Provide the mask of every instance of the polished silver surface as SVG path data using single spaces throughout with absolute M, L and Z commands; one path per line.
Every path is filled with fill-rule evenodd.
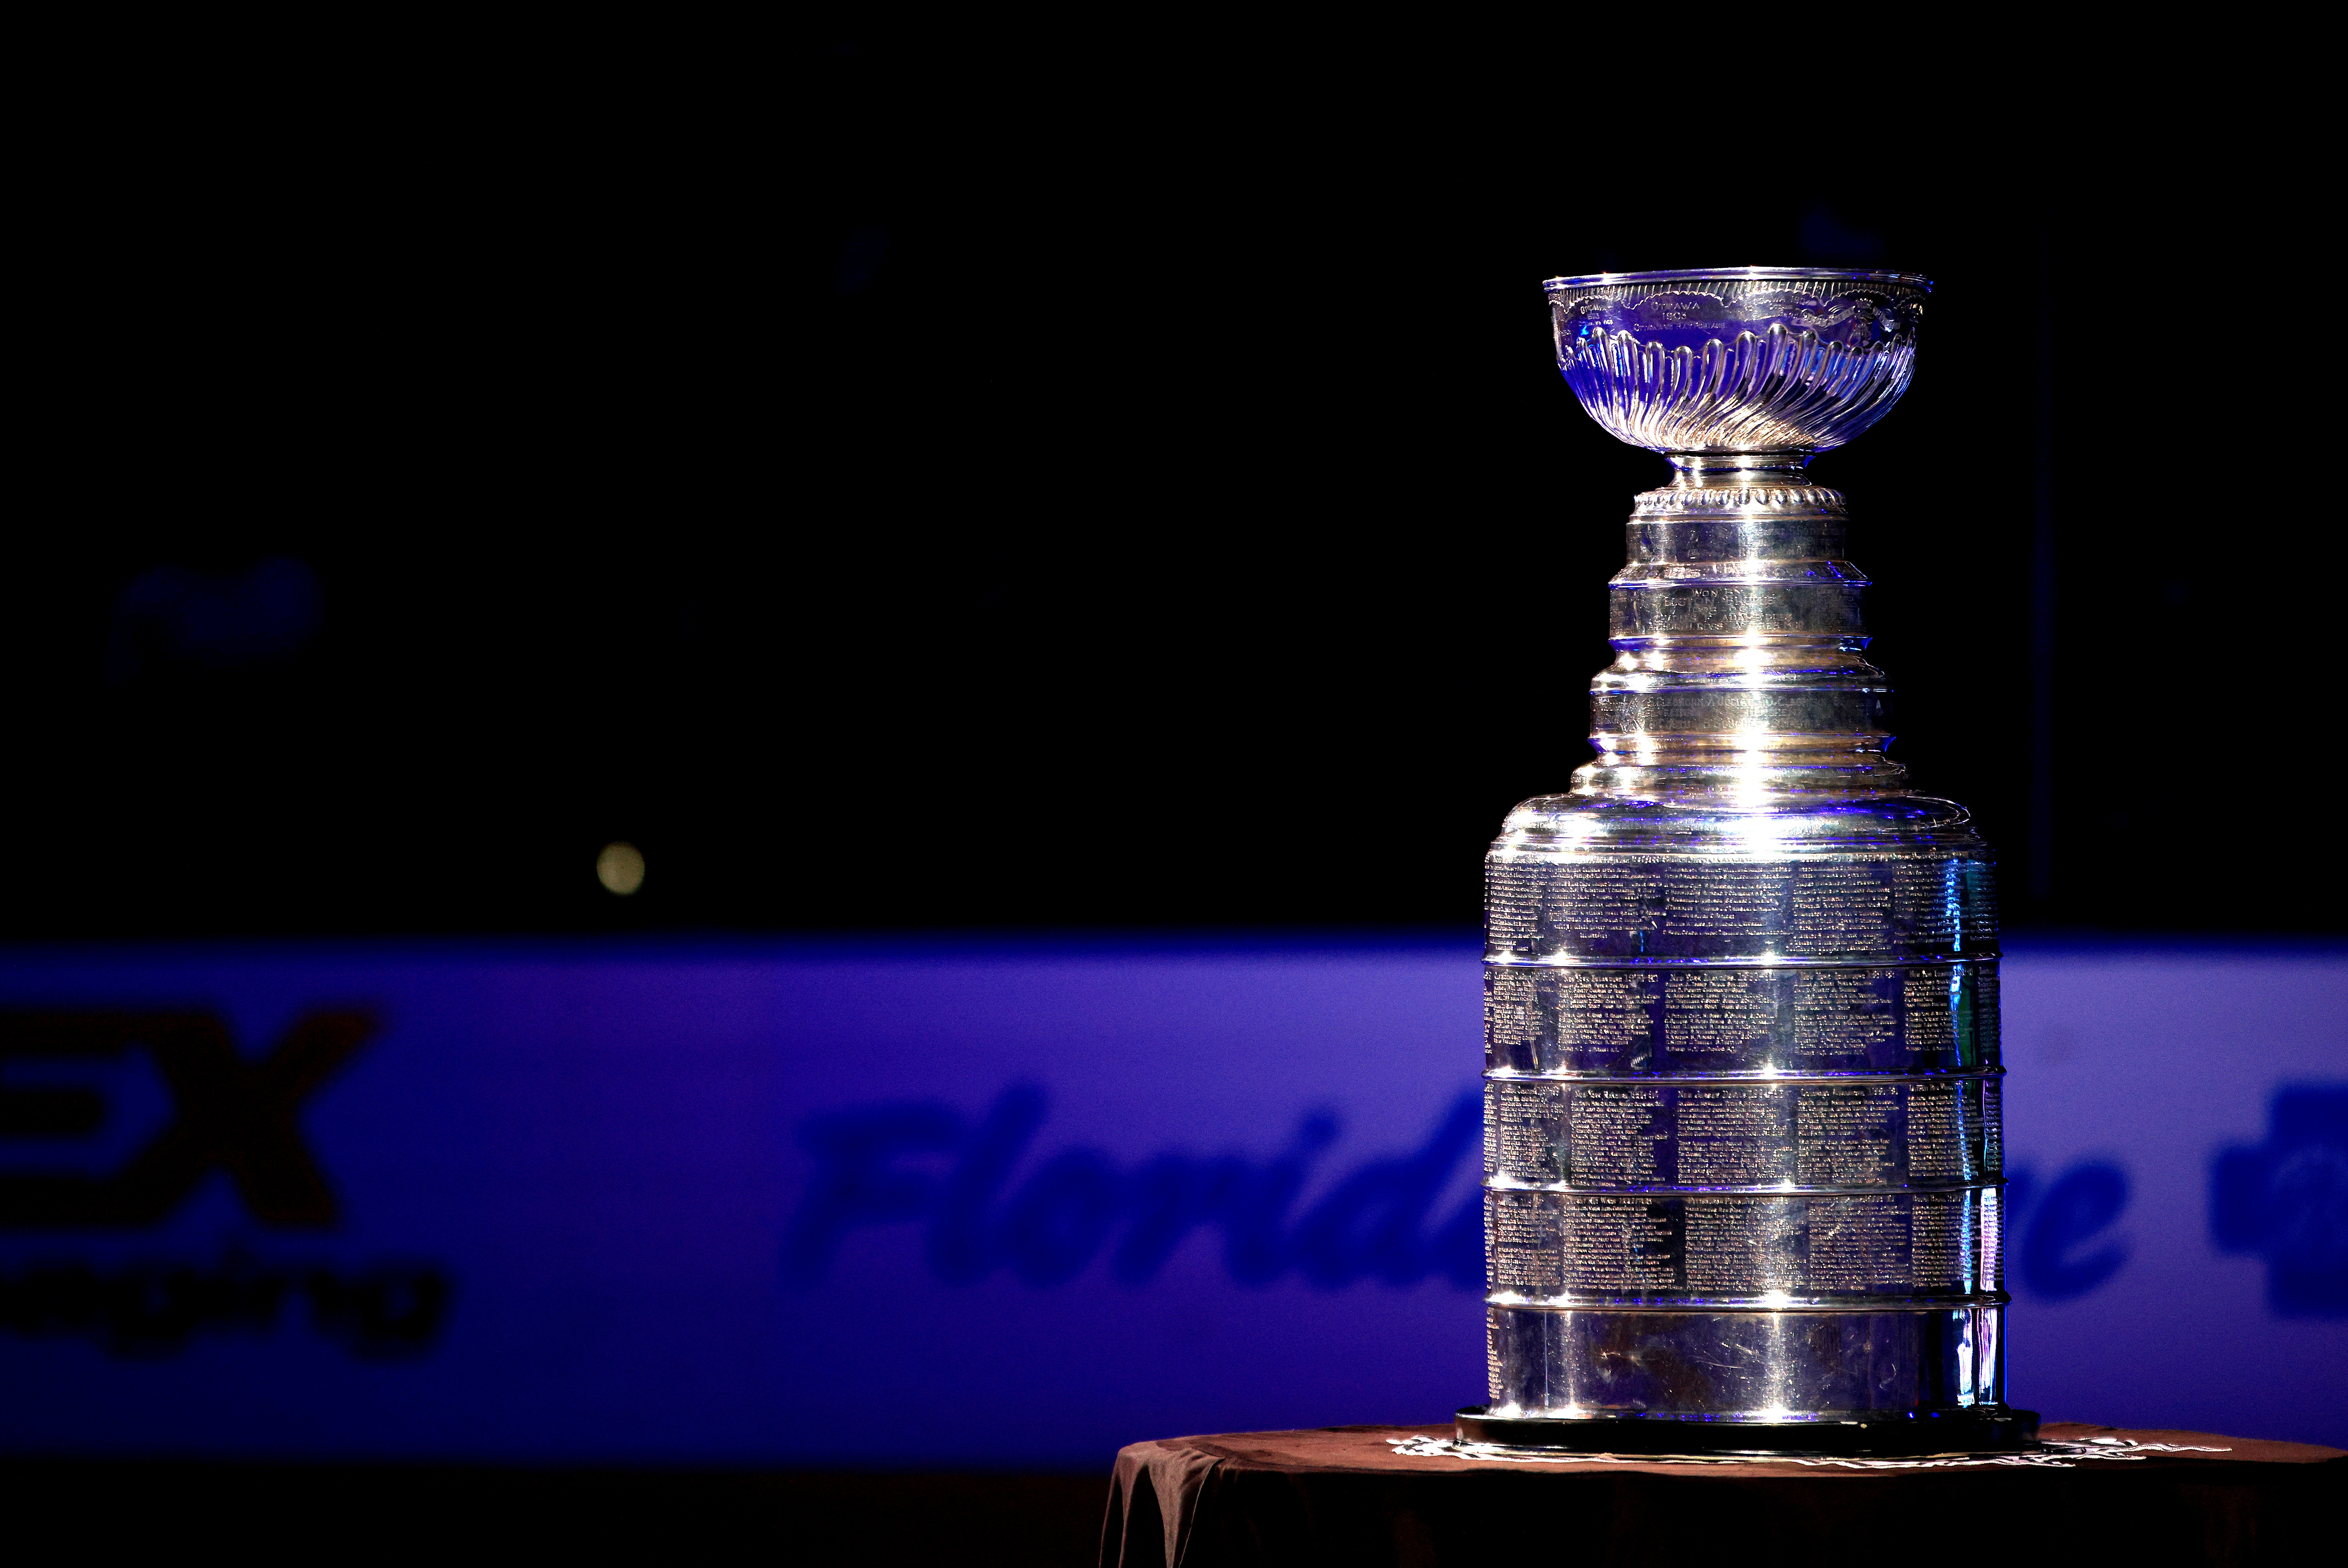
M 1592 759 L 1562 793 L 1523 802 L 1487 857 L 1487 1251 L 1490 1429 L 1571 1446 L 1576 1430 L 1659 1419 L 1706 1429 L 1826 1423 L 1867 1429 L 1968 1412 L 2013 1427 L 2005 1408 L 1996 918 L 1991 859 L 1961 806 L 1916 793 L 1892 760 L 1890 686 L 1864 656 L 1863 573 L 1847 556 L 1844 498 L 1807 480 L 1805 464 L 1880 418 L 1909 384 L 1927 282 L 1905 273 L 1742 268 L 1552 280 L 1559 365 L 1583 407 L 1615 436 L 1666 456 L 1672 482 L 1635 500 L 1625 565 L 1610 584 L 1612 663 L 1591 686 Z
M 1929 282 L 1908 274 L 1822 270 L 1742 268 L 1551 280 L 1547 285 L 1560 366 L 1582 406 L 1611 433 L 1633 445 L 1686 453 L 1811 453 L 1841 445 L 1879 418 L 1907 388 Z

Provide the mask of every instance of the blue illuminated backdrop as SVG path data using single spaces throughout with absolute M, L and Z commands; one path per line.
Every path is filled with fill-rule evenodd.
M 1478 963 L 1468 941 L 1264 940 L 335 945 L 17 953 L 0 962 L 0 1441 L 12 1449 L 798 1464 L 1095 1467 L 1127 1440 L 1179 1431 L 1441 1418 L 1482 1386 L 1476 1208 Z M 2015 1398 L 2054 1416 L 2340 1441 L 2348 1393 L 2346 954 L 2175 945 L 2025 947 L 2006 962 Z

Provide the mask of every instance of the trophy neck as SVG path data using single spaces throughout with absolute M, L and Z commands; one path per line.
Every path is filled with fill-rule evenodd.
M 1709 800 L 1735 807 L 1906 793 L 1905 769 L 1890 761 L 1890 689 L 1882 673 L 1866 662 L 1860 594 L 1869 580 L 1844 557 L 1846 516 L 1841 494 L 1804 480 L 1805 454 L 1673 454 L 1673 482 L 1638 497 L 1628 529 L 1629 562 L 1610 583 L 1610 641 L 1618 657 L 1591 685 L 1592 742 L 1601 755 L 1574 774 L 1574 792 L 1634 799 Z
M 1673 469 L 1671 489 L 1695 489 L 1716 490 L 1801 488 L 1809 484 L 1804 469 L 1815 453 L 1808 449 L 1766 452 L 1712 453 L 1698 451 L 1670 451 L 1663 454 Z

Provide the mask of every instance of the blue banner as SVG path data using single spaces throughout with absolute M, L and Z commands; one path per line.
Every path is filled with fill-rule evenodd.
M 1439 1418 L 1482 1396 L 1478 1134 L 1480 970 L 1470 941 L 1179 941 L 339 945 L 15 951 L 0 959 L 0 1442 L 12 1451 L 866 1466 L 1097 1467 L 1133 1439 L 1200 1430 Z M 2348 954 L 2178 945 L 2022 947 L 2004 965 L 2014 1399 L 2056 1417 L 2348 1443 Z

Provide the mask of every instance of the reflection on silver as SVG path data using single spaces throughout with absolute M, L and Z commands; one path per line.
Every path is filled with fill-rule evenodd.
M 1611 583 L 1612 664 L 1591 686 L 1593 760 L 1575 772 L 1570 791 L 1519 805 L 1488 858 L 1486 1172 L 1489 1406 L 1461 1412 L 1461 1437 L 1571 1448 L 1783 1446 L 1797 1432 L 1865 1449 L 2009 1445 L 2027 1439 L 2035 1417 L 2004 1407 L 1996 916 L 1990 860 L 1962 807 L 1913 792 L 1885 750 L 1892 737 L 1887 681 L 1863 656 L 1862 575 L 1846 556 L 1842 496 L 1807 482 L 1804 465 L 1881 418 L 1909 383 L 1927 283 L 1910 274 L 1793 269 L 1729 269 L 1550 282 L 1560 366 L 1584 407 L 1615 436 L 1669 459 L 1672 483 L 1636 499 L 1627 564 Z

